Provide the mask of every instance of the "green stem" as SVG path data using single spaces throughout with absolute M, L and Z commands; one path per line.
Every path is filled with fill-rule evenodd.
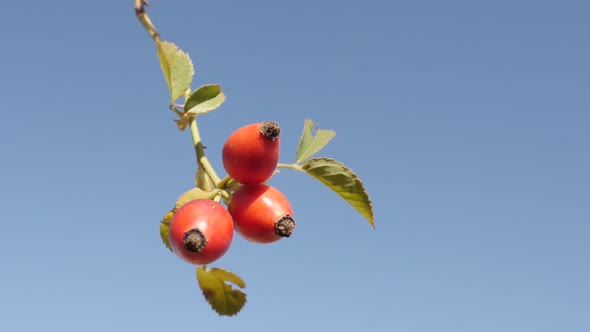
M 224 200 L 228 200 L 230 199 L 230 195 L 227 191 L 223 190 L 222 189 L 219 193 L 219 194 Z
M 226 178 L 221 179 L 219 183 L 217 184 L 218 186 L 218 188 L 222 189 L 226 186 L 232 182 L 233 178 L 229 176 L 224 177 Z
M 216 186 L 221 181 L 209 161 L 205 155 L 195 117 L 193 116 L 190 121 L 190 129 L 197 158 L 198 165 L 204 169 Z M 160 41 L 160 36 L 158 32 L 147 14 L 145 7 L 148 5 L 147 0 L 135 0 L 134 5 L 137 18 L 145 29 L 156 43 Z M 177 110 L 173 102 L 170 109 L 180 117 L 181 117 L 185 114 Z M 185 92 L 185 101 L 190 95 L 190 89 Z
M 222 196 L 221 195 L 217 195 L 213 198 L 213 202 L 214 200 L 215 202 L 220 203 L 222 199 Z
M 221 180 L 213 168 L 210 162 L 206 156 L 204 152 L 203 146 L 197 124 L 196 120 L 196 116 L 193 116 L 190 121 L 190 130 L 196 154 L 197 160 L 199 167 L 202 167 L 209 176 L 217 188 Z
M 207 198 L 213 200 L 218 196 L 223 196 L 223 194 L 221 194 L 225 191 L 218 189 L 214 189 L 214 190 L 210 192 L 210 196 Z
M 277 166 L 277 168 L 285 168 L 299 171 L 303 171 L 303 170 L 300 165 L 296 164 L 298 163 L 288 164 L 282 163 L 278 163 Z

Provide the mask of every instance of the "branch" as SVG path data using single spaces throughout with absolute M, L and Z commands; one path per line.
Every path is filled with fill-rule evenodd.
M 148 15 L 147 16 L 146 7 L 150 4 L 148 4 L 147 0 L 135 0 L 135 9 L 136 15 L 142 25 L 146 30 L 155 42 L 157 42 L 160 40 L 160 36 L 155 27 L 151 21 Z

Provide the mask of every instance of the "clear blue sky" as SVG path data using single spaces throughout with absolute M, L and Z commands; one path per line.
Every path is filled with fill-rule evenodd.
M 589 1 L 197 1 L 152 1 L 148 12 L 165 39 L 175 42 L 192 56 L 197 71 L 196 84 L 220 83 L 227 94 L 227 102 L 217 111 L 201 118 L 200 126 L 209 157 L 221 173 L 220 150 L 226 135 L 243 124 L 272 119 L 283 127 L 281 161 L 292 162 L 304 119 L 309 117 L 338 135 L 321 154 L 344 162 L 362 177 L 375 203 L 376 231 L 336 195 L 303 174 L 284 171 L 271 182 L 291 198 L 298 226 L 293 238 L 267 246 L 253 245 L 237 237 L 228 254 L 214 265 L 239 273 L 247 282 L 248 304 L 236 318 L 221 318 L 211 311 L 197 287 L 193 267 L 180 261 L 161 245 L 157 223 L 179 194 L 191 186 L 195 164 L 189 133 L 176 130 L 167 107 L 168 94 L 151 41 L 134 16 L 133 1 L 63 1 L 6 1 L 0 11 L 1 42 L 0 107 L 0 211 L 3 222 L 0 250 L 0 331 L 274 331 L 535 332 L 556 331 L 579 332 L 590 330 L 590 45 Z

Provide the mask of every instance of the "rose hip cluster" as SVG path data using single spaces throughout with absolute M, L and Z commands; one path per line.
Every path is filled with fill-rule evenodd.
M 274 174 L 279 159 L 280 143 L 280 126 L 275 122 L 266 122 L 249 124 L 236 130 L 227 138 L 222 151 L 222 159 L 225 170 L 239 185 L 231 196 L 226 210 L 221 204 L 209 199 L 199 199 L 188 202 L 176 211 L 169 227 L 169 241 L 174 253 L 191 264 L 208 264 L 222 257 L 229 248 L 235 231 L 249 241 L 257 243 L 270 243 L 291 235 L 295 227 L 292 208 L 287 198 L 277 189 L 264 183 Z

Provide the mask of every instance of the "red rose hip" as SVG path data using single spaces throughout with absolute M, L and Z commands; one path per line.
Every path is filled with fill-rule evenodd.
M 260 123 L 255 123 L 244 126 L 234 131 L 227 139 L 222 150 L 222 159 L 224 167 L 229 176 L 242 184 L 247 184 L 251 185 L 263 183 L 271 177 L 277 165 L 279 159 L 280 145 L 280 126 L 275 122 L 267 121 Z
M 225 254 L 229 248 L 233 238 L 234 226 L 232 218 L 228 211 L 220 204 L 212 200 L 204 199 L 198 199 L 189 202 L 179 208 L 174 215 L 169 228 L 169 241 L 174 253 L 187 262 L 194 264 L 208 264 L 214 262 Z
M 291 235 L 295 227 L 292 208 L 288 200 L 280 191 L 273 187 L 262 184 L 249 186 L 245 185 L 241 186 L 233 193 L 229 201 L 228 210 L 234 221 L 235 228 L 238 233 L 251 242 L 262 243 L 270 243 Z

